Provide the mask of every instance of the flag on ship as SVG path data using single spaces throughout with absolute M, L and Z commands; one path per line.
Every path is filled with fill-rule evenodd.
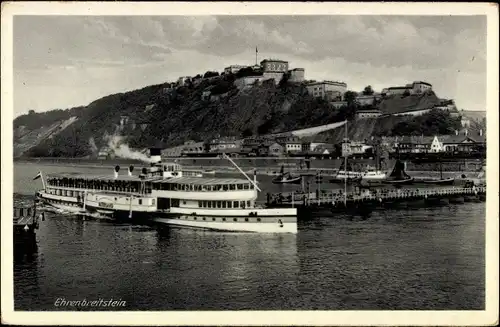
M 32 179 L 34 180 L 38 180 L 36 179 L 41 178 L 42 174 L 40 170 L 37 175 L 35 175 L 37 176 Z

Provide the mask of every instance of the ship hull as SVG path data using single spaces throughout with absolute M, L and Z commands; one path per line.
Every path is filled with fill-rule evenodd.
M 290 222 L 289 217 L 281 217 L 263 218 L 261 222 L 251 221 L 247 222 L 242 219 L 236 222 L 232 220 L 234 218 L 227 218 L 225 222 L 220 218 L 215 221 L 211 220 L 214 217 L 198 217 L 186 215 L 173 215 L 165 217 L 157 217 L 152 219 L 155 223 L 166 224 L 172 227 L 185 228 L 190 228 L 206 230 L 233 232 L 266 233 L 286 233 L 297 234 L 297 224 L 296 219 Z M 204 218 L 208 220 L 200 220 Z

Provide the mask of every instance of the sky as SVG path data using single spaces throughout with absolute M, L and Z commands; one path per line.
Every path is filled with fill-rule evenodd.
M 15 117 L 32 109 L 39 112 L 55 109 L 64 109 L 87 104 L 103 96 L 176 80 L 180 76 L 191 76 L 211 70 L 220 71 L 231 64 L 250 65 L 255 64 L 255 49 L 258 48 L 258 61 L 268 58 L 287 60 L 290 68 L 304 68 L 306 79 L 345 81 L 349 90 L 360 91 L 369 84 L 377 91 L 386 87 L 403 85 L 418 80 L 430 82 L 439 97 L 455 99 L 458 109 L 486 110 L 486 16 L 364 16 L 360 15 L 320 16 L 225 16 L 15 16 L 13 24 L 14 104 Z

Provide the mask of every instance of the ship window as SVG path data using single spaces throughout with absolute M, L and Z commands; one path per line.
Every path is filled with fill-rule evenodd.
M 205 217 L 202 218 L 205 222 L 206 218 Z
M 199 206 L 200 208 L 204 206 L 203 205 L 202 201 L 197 201 L 199 202 Z
M 250 189 L 254 190 L 252 189 L 254 189 L 254 185 L 252 184 L 250 184 Z
M 261 221 L 261 218 L 259 218 L 255 219 L 259 222 Z
M 243 188 L 243 184 L 237 184 L 237 188 L 238 190 L 242 190 Z
M 228 190 L 228 185 L 224 184 L 226 185 L 223 185 L 223 190 L 226 191 Z
M 248 222 L 249 220 L 249 218 L 247 217 L 245 217 L 245 221 Z
M 222 208 L 226 208 L 227 201 L 222 201 Z
M 232 208 L 232 201 L 228 201 L 227 204 L 227 206 L 228 208 Z
M 230 184 L 229 187 L 230 190 L 235 190 L 236 189 L 235 184 Z
M 197 220 L 197 217 L 192 218 L 195 220 Z
M 186 203 L 186 201 L 184 199 L 183 202 L 184 206 Z
M 214 217 L 211 219 L 214 221 L 216 221 L 216 218 Z
M 233 222 L 234 220 L 236 223 L 237 219 L 238 218 L 233 218 Z
M 155 205 L 155 199 L 151 199 L 153 200 L 151 201 L 152 205 Z
M 139 205 L 142 205 L 142 199 L 139 199 L 138 201 Z
M 212 201 L 208 201 L 208 208 L 212 208 Z
M 234 208 L 238 208 L 239 206 L 239 201 L 235 201 L 234 200 L 233 205 Z
M 247 201 L 247 207 L 251 207 L 251 202 L 249 201 Z
M 222 204 L 221 201 L 217 201 L 217 208 L 221 208 Z
M 226 218 L 222 218 L 223 221 L 226 221 Z
M 244 184 L 244 189 L 247 190 L 249 189 L 249 184 Z
M 240 206 L 242 207 L 240 208 L 245 208 L 245 201 L 241 201 Z

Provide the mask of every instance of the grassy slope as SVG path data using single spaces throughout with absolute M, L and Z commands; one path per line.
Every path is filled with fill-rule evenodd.
M 91 149 L 91 138 L 99 149 L 107 143 L 106 136 L 117 134 L 125 136 L 129 145 L 134 148 L 144 148 L 152 146 L 172 147 L 189 140 L 202 141 L 218 136 L 234 136 L 241 137 L 244 133 L 261 134 L 276 133 L 317 126 L 344 120 L 346 111 L 336 110 L 320 99 L 313 99 L 302 85 L 288 85 L 281 87 L 268 82 L 250 89 L 238 90 L 233 85 L 233 78 L 228 76 L 204 81 L 196 87 L 180 87 L 168 94 L 163 91 L 165 84 L 154 85 L 130 92 L 110 95 L 95 101 L 85 107 L 21 116 L 14 121 L 14 129 L 24 126 L 22 133 L 36 133 L 71 116 L 78 116 L 78 121 L 49 139 L 30 141 L 39 144 L 27 151 L 27 155 L 38 157 L 44 156 L 77 157 L 96 155 Z M 390 117 L 374 120 L 368 119 L 349 124 L 349 137 L 361 140 L 389 129 L 395 124 L 409 118 L 403 117 Z M 426 106 L 438 97 L 410 97 L 403 99 L 386 99 L 380 105 L 390 111 L 401 110 L 413 104 L 414 108 Z M 320 134 L 318 137 L 331 142 L 337 142 L 342 139 L 344 132 L 342 128 Z M 214 93 L 221 95 L 220 99 L 202 99 L 202 92 L 211 86 Z M 122 116 L 129 116 L 129 123 L 120 129 L 120 120 Z M 21 138 L 16 138 L 14 142 L 24 149 L 29 148 Z M 145 111 L 146 106 L 155 104 L 152 109 Z

